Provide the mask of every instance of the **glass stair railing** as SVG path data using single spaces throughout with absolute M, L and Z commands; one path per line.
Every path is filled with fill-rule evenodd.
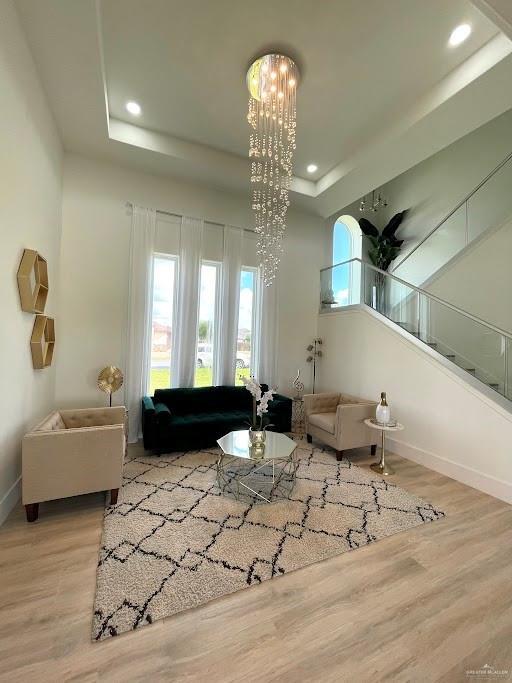
M 439 223 L 417 244 L 394 263 L 391 272 L 398 277 L 414 285 L 425 288 L 437 273 L 470 244 L 491 228 L 499 228 L 512 214 L 512 153 L 506 157 Z
M 512 334 L 493 325 L 414 285 L 359 259 L 352 260 L 321 270 L 320 313 L 339 310 L 355 304 L 364 304 L 372 308 L 454 364 L 509 400 L 512 400 L 512 369 L 509 364 L 512 341 Z

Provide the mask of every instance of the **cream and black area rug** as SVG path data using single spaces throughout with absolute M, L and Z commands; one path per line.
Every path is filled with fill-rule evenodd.
M 154 621 L 316 562 L 359 547 L 444 516 L 430 504 L 347 460 L 338 463 L 330 449 L 315 448 L 299 440 L 297 478 L 290 500 L 280 500 L 271 504 L 256 504 L 253 499 L 238 501 L 220 492 L 216 482 L 217 449 L 159 456 L 139 456 L 126 461 L 124 482 L 117 505 L 106 510 L 98 570 L 93 632 L 93 639 L 99 640 L 149 624 Z

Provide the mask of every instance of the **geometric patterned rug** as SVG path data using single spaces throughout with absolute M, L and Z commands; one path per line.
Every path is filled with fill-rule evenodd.
M 391 535 L 443 517 L 444 513 L 369 470 L 357 467 L 348 460 L 337 462 L 332 449 L 314 447 L 297 437 L 299 462 L 296 481 L 290 499 L 258 505 L 252 499 L 238 501 L 220 492 L 216 482 L 217 448 L 158 456 L 139 455 L 126 460 L 123 485 L 117 505 L 106 509 L 99 561 L 92 638 L 99 640 L 150 624 L 154 621 L 305 566 L 363 546 Z

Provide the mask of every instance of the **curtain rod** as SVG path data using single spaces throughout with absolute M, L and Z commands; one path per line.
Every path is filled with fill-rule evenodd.
M 159 214 L 165 215 L 177 218 L 183 218 L 183 215 L 163 210 L 157 209 L 155 211 Z M 209 220 L 205 220 L 206 223 L 220 227 L 224 227 L 224 224 Z M 126 202 L 126 207 L 133 210 L 133 203 L 129 201 Z M 248 232 L 256 234 L 254 230 L 247 228 L 241 228 L 244 232 Z M 232 226 L 235 227 L 241 227 L 239 226 Z

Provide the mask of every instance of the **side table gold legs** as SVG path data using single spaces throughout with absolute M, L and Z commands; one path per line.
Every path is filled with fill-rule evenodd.
M 382 430 L 381 455 L 380 462 L 371 464 L 370 467 L 373 471 L 385 476 L 394 474 L 394 470 L 385 462 L 385 432 L 386 431 Z

